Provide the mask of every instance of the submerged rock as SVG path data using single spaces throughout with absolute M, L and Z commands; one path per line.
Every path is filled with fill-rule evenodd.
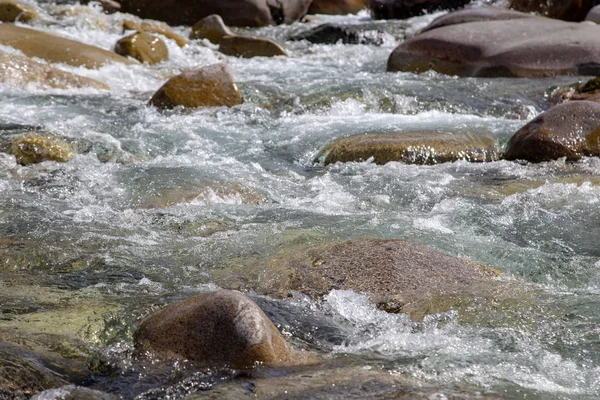
M 181 48 L 189 44 L 187 39 L 173 31 L 171 27 L 165 23 L 160 21 L 146 20 L 141 21 L 141 23 L 128 19 L 123 21 L 123 27 L 124 31 L 135 31 L 139 33 L 143 32 L 150 33 L 159 34 L 169 39 L 174 40 Z
M 203 365 L 216 366 L 224 364 L 239 367 L 253 366 L 257 363 L 271 364 L 290 364 L 302 362 L 306 354 L 293 350 L 260 307 L 249 298 L 240 292 L 223 290 L 204 294 L 171 305 L 151 315 L 143 321 L 133 335 L 137 351 L 149 356 L 167 360 L 180 359 L 187 359 Z
M 354 14 L 366 7 L 368 0 L 313 0 L 308 10 L 308 14 L 322 14 L 339 15 Z
M 44 88 L 57 88 L 61 89 L 76 88 L 90 88 L 104 90 L 110 90 L 110 87 L 96 80 L 63 71 L 50 65 L 40 63 L 32 60 L 26 57 L 0 52 L 0 82 L 19 87 L 25 87 L 31 84 Z
M 462 7 L 469 3 L 471 0 L 370 0 L 370 5 L 371 13 L 374 19 L 404 19 L 440 10 L 450 10 Z
M 202 19 L 192 26 L 192 30 L 190 34 L 190 39 L 206 39 L 215 44 L 219 44 L 224 36 L 232 36 L 233 32 L 227 27 L 222 18 L 218 15 L 211 15 Z
M 113 63 L 134 64 L 135 62 L 112 52 L 93 46 L 85 44 L 40 31 L 16 26 L 11 24 L 0 24 L 0 44 L 18 49 L 24 53 L 27 57 L 38 57 L 53 63 L 64 63 L 75 66 L 83 66 L 87 68 L 98 68 L 106 64 Z
M 74 155 L 73 147 L 68 143 L 58 138 L 50 136 L 45 136 L 37 134 L 32 134 L 27 136 L 19 138 L 13 141 L 10 147 L 9 153 L 15 156 L 19 164 L 26 165 L 47 161 L 68 162 Z
M 510 5 L 513 9 L 524 12 L 537 12 L 545 16 L 552 18 L 569 21 L 582 21 L 588 12 L 595 4 L 595 0 L 562 0 L 558 1 L 538 0 L 510 0 Z
M 235 35 L 222 37 L 219 43 L 219 51 L 224 54 L 231 56 L 247 58 L 259 57 L 288 56 L 287 52 L 277 43 L 269 39 L 252 37 L 239 36 Z
M 74 385 L 68 385 L 55 389 L 47 390 L 31 398 L 31 400 L 74 400 L 118 400 L 122 398 L 111 394 L 88 388 Z
M 289 40 L 306 40 L 312 43 L 325 44 L 334 44 L 340 42 L 346 44 L 369 44 L 379 46 L 383 44 L 383 37 L 384 33 L 382 29 L 370 24 L 345 24 L 325 23 L 310 30 L 294 36 Z
M 600 74 L 600 42 L 596 39 L 600 33 L 600 27 L 590 24 L 578 24 L 538 17 L 527 19 L 525 24 L 522 19 L 495 20 L 472 22 L 449 25 L 426 31 L 402 43 L 394 50 L 388 61 L 387 71 L 399 71 L 419 73 L 429 70 L 451 75 L 493 77 L 536 77 L 560 75 L 592 75 Z
M 464 134 L 456 134 L 432 132 L 409 132 L 393 134 L 369 134 L 352 136 L 336 140 L 321 151 L 317 159 L 323 161 L 325 165 L 337 162 L 353 162 L 364 161 L 372 157 L 375 164 L 383 164 L 393 161 L 399 161 L 411 164 L 433 164 L 463 160 L 475 162 L 493 161 L 499 159 L 495 139 L 488 137 L 481 137 Z
M 27 22 L 38 17 L 37 11 L 33 8 L 27 5 L 18 2 L 12 1 L 0 1 L 0 22 Z
M 230 107 L 243 103 L 243 98 L 232 77 L 231 71 L 227 65 L 222 64 L 215 64 L 192 71 L 185 72 L 168 80 L 152 97 L 149 104 L 162 109 L 168 109 L 180 106 L 192 108 L 203 107 L 212 107 L 225 106 Z
M 504 156 L 507 160 L 515 160 L 519 159 L 534 162 L 550 161 L 563 157 L 571 161 L 577 160 L 584 156 L 600 156 L 600 103 L 585 101 L 574 101 L 558 105 L 543 113 L 531 121 L 512 136 L 508 143 L 506 152 Z
M 119 40 L 115 46 L 115 52 L 123 56 L 129 56 L 141 62 L 151 64 L 155 64 L 169 59 L 168 49 L 164 42 L 157 37 L 144 32 L 143 32 L 130 35 Z
M 173 25 L 192 25 L 201 19 L 210 15 L 216 14 L 221 16 L 228 26 L 255 27 L 284 23 L 293 23 L 305 15 L 312 0 L 281 0 L 277 1 L 263 0 L 224 0 L 220 1 L 208 0 L 174 0 L 167 2 L 163 0 L 121 0 L 122 11 L 134 14 L 144 18 L 149 18 L 164 21 Z

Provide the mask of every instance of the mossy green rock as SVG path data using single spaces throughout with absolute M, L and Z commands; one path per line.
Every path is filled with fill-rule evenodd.
M 572 101 L 558 105 L 543 113 L 528 123 L 513 135 L 509 141 L 504 158 L 508 160 L 526 160 L 532 162 L 538 162 L 554 160 L 563 157 L 570 161 L 575 161 L 584 156 L 600 156 L 600 103 L 589 101 Z
M 19 50 L 29 57 L 37 57 L 53 63 L 64 63 L 75 66 L 83 66 L 87 68 L 98 68 L 104 65 L 112 63 L 135 64 L 136 62 L 128 59 L 110 51 L 44 32 L 32 29 L 20 27 L 10 24 L 0 24 L 0 44 L 12 47 Z
M 391 161 L 399 161 L 412 164 L 432 164 L 462 160 L 477 162 L 492 161 L 499 158 L 496 148 L 495 139 L 488 137 L 474 136 L 466 134 L 456 134 L 432 132 L 408 132 L 393 134 L 371 134 L 359 135 L 343 138 L 335 141 L 322 150 L 316 160 L 322 160 L 325 165 L 338 162 L 364 161 L 372 157 L 375 164 L 384 164 Z
M 40 134 L 33 134 L 18 138 L 12 142 L 9 153 L 16 157 L 18 163 L 22 165 L 26 165 L 38 163 L 45 161 L 68 162 L 74 155 L 73 147 L 68 143 L 55 137 L 39 135 Z
M 119 40 L 115 46 L 115 52 L 120 55 L 133 58 L 143 63 L 154 64 L 168 60 L 169 56 L 168 48 L 162 40 L 157 37 L 145 32 L 141 32 L 130 35 Z

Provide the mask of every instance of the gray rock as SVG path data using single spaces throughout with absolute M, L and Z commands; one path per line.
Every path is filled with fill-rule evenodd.
M 593 22 L 597 24 L 600 24 L 600 5 L 593 7 L 588 13 L 585 18 L 585 21 L 589 21 Z
M 449 13 L 437 18 L 420 32 L 421 33 L 446 26 L 474 22 L 489 21 L 533 18 L 534 15 L 496 7 L 478 7 L 474 8 L 469 8 Z

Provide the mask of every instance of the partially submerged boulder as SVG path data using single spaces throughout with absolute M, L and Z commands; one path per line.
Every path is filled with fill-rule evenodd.
M 38 134 L 32 134 L 18 138 L 11 143 L 9 153 L 15 156 L 18 163 L 25 166 L 30 164 L 39 163 L 45 161 L 68 162 L 74 155 L 73 147 L 68 143 L 58 138 L 50 136 L 45 136 Z
M 313 0 L 308 10 L 308 14 L 322 14 L 339 15 L 354 14 L 366 7 L 368 0 Z
M 558 105 L 543 113 L 531 121 L 512 136 L 508 143 L 504 158 L 508 160 L 515 160 L 519 159 L 534 162 L 550 161 L 563 157 L 571 161 L 577 160 L 584 156 L 600 156 L 600 103 L 585 101 L 574 101 Z
M 440 10 L 450 10 L 462 7 L 469 3 L 471 0 L 370 0 L 370 6 L 371 13 L 374 19 L 404 19 Z
M 201 19 L 210 15 L 216 14 L 221 16 L 227 25 L 231 26 L 254 27 L 284 23 L 288 24 L 297 21 L 305 15 L 312 0 L 280 0 L 276 1 L 266 0 L 224 0 L 220 1 L 208 0 L 123 0 L 121 3 L 123 12 L 131 13 L 141 17 L 164 21 L 172 25 L 192 25 Z
M 236 367 L 249 367 L 258 363 L 271 365 L 276 364 L 292 364 L 302 360 L 305 355 L 293 349 L 286 341 L 260 307 L 244 294 L 234 291 L 221 290 L 200 295 L 171 305 L 152 314 L 142 322 L 134 334 L 134 342 L 139 353 L 164 360 L 186 359 L 202 365 L 214 366 L 229 365 Z
M 371 134 L 350 136 L 335 141 L 322 150 L 317 159 L 323 161 L 325 165 L 338 162 L 364 161 L 372 157 L 375 164 L 383 164 L 393 161 L 399 161 L 411 164 L 433 164 L 463 160 L 478 162 L 493 161 L 498 159 L 499 155 L 496 149 L 496 143 L 493 138 L 463 134 L 457 134 L 433 132 L 408 132 L 392 134 Z
M 595 4 L 595 0 L 561 0 L 557 1 L 541 0 L 510 0 L 510 7 L 516 10 L 526 12 L 537 12 L 545 16 L 552 18 L 569 21 L 582 21 L 588 12 Z
M 226 36 L 220 39 L 219 51 L 224 54 L 237 57 L 249 58 L 256 57 L 264 57 L 287 56 L 287 52 L 277 43 L 269 39 L 254 37 L 236 36 Z
M 192 26 L 190 35 L 190 39 L 206 39 L 215 44 L 219 44 L 224 36 L 232 36 L 233 32 L 227 27 L 222 18 L 218 15 L 211 15 L 202 19 Z
M 361 24 L 352 24 L 324 23 L 307 31 L 296 35 L 290 38 L 290 40 L 306 40 L 312 43 L 325 44 L 335 44 L 339 42 L 346 44 L 364 44 L 380 46 L 384 41 L 383 37 L 384 33 L 382 29 L 369 23 Z
M 41 58 L 53 63 L 64 63 L 75 66 L 83 66 L 87 68 L 98 68 L 104 65 L 112 63 L 135 64 L 136 62 L 109 51 L 100 48 L 75 41 L 40 31 L 21 27 L 10 24 L 0 24 L 0 44 L 18 49 L 29 57 L 36 57 Z
M 130 35 L 123 38 L 118 41 L 115 46 L 115 52 L 120 55 L 133 58 L 143 63 L 154 64 L 168 60 L 169 56 L 168 48 L 162 40 L 157 37 L 145 32 L 141 32 Z
M 227 65 L 222 64 L 215 64 L 192 71 L 185 72 L 168 80 L 153 96 L 150 101 L 150 105 L 160 108 L 165 109 L 173 108 L 177 106 L 190 107 L 188 108 L 226 106 L 230 107 L 243 103 L 243 98 L 232 77 L 231 71 Z
M 93 79 L 66 72 L 47 64 L 43 64 L 32 60 L 26 57 L 0 52 L 0 82 L 19 87 L 25 87 L 31 84 L 44 88 L 56 88 L 60 89 L 75 88 L 90 88 L 104 90 L 110 90 L 110 87 L 100 82 Z
M 27 5 L 14 1 L 0 1 L 0 22 L 14 22 L 18 21 L 23 22 L 27 22 L 38 17 L 37 11 L 33 8 Z
M 400 44 L 393 52 L 388 61 L 388 71 L 398 71 L 418 73 L 431 70 L 446 74 L 464 76 L 501 77 L 537 77 L 561 75 L 600 75 L 600 42 L 596 39 L 600 34 L 600 27 L 592 24 L 577 24 L 546 18 L 536 17 L 527 19 L 525 24 L 522 19 L 494 20 L 463 23 L 445 26 L 426 31 Z
M 163 22 L 151 20 L 144 20 L 139 22 L 129 19 L 123 20 L 123 31 L 135 31 L 139 33 L 143 32 L 163 35 L 165 37 L 174 40 L 181 48 L 189 44 L 188 40 L 174 31 L 170 26 Z

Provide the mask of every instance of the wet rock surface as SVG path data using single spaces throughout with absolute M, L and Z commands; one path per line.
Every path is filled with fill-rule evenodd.
M 384 29 L 375 24 L 359 24 L 345 25 L 341 24 L 327 23 L 291 37 L 290 40 L 306 40 L 312 43 L 329 44 L 341 43 L 348 44 L 361 44 L 382 45 L 384 41 Z
M 427 31 L 412 38 L 399 45 L 393 52 L 388 61 L 388 71 L 422 72 L 432 70 L 449 75 L 491 77 L 537 77 L 561 75 L 594 75 L 600 73 L 600 44 L 594 39 L 600 31 L 600 27 L 589 24 L 578 24 L 543 18 L 528 18 L 525 23 L 520 19 L 482 21 L 450 25 Z
M 226 106 L 230 107 L 243 103 L 242 96 L 232 78 L 231 71 L 227 65 L 223 64 L 214 64 L 194 71 L 187 71 L 167 81 L 153 96 L 150 101 L 150 104 L 156 107 L 166 109 L 182 106 L 188 108 Z
M 59 138 L 46 135 L 34 134 L 29 135 L 15 139 L 10 146 L 9 153 L 15 156 L 18 163 L 22 165 L 26 165 L 39 163 L 45 161 L 68 162 L 74 155 L 74 149 L 70 144 Z
M 284 48 L 277 43 L 269 39 L 233 35 L 222 37 L 219 42 L 219 51 L 224 54 L 231 56 L 247 58 L 258 57 L 263 57 L 286 56 L 288 55 Z
M 138 33 L 123 38 L 118 41 L 115 46 L 115 51 L 116 53 L 126 57 L 131 57 L 143 63 L 154 64 L 167 60 L 169 56 L 168 49 L 163 41 L 157 37 L 144 32 Z
M 446 26 L 454 25 L 472 22 L 507 20 L 518 19 L 533 18 L 534 15 L 507 9 L 492 7 L 478 7 L 474 8 L 469 8 L 449 13 L 437 18 L 423 29 L 419 32 L 421 33 Z
M 218 291 L 200 295 L 169 306 L 153 314 L 144 320 L 134 334 L 134 339 L 139 353 L 152 357 L 163 359 L 187 359 L 203 365 L 218 365 L 227 364 L 239 367 L 248 367 L 257 364 L 288 364 L 301 363 L 306 355 L 292 349 L 277 329 L 256 303 L 242 293 L 234 291 Z
M 88 388 L 74 385 L 68 385 L 55 389 L 47 390 L 31 398 L 31 400 L 45 400 L 50 399 L 73 400 L 118 400 L 122 398 L 111 394 Z
M 208 39 L 211 43 L 219 44 L 221 40 L 224 36 L 230 36 L 234 34 L 225 24 L 222 18 L 218 15 L 211 15 L 202 19 L 192 26 L 192 31 L 190 34 L 190 39 Z
M 511 137 L 504 157 L 509 160 L 525 160 L 533 162 L 539 162 L 553 160 L 563 157 L 571 161 L 577 160 L 584 156 L 600 156 L 600 103 L 585 101 L 573 101 L 556 106 L 545 112 L 527 124 Z
M 500 159 L 496 146 L 495 140 L 489 137 L 461 134 L 430 132 L 407 132 L 395 134 L 372 134 L 358 135 L 340 139 L 335 141 L 322 150 L 316 160 L 323 160 L 325 165 L 337 162 L 355 162 L 366 161 L 372 157 L 375 164 L 383 164 L 393 161 L 398 161 L 413 164 L 432 164 L 462 160 L 477 162 L 491 161 Z
M 38 12 L 33 8 L 25 4 L 13 1 L 0 1 L 0 22 L 13 22 L 17 21 L 22 22 L 27 22 L 38 17 Z
M 189 41 L 174 31 L 170 26 L 163 22 L 150 20 L 135 21 L 131 19 L 127 19 L 123 21 L 123 27 L 124 31 L 135 31 L 139 33 L 145 32 L 152 34 L 158 34 L 173 40 L 181 47 L 188 45 Z

